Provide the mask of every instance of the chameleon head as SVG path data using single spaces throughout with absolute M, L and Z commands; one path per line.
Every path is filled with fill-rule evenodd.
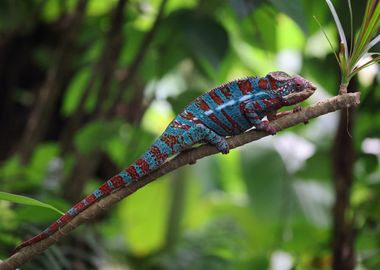
M 298 75 L 291 76 L 284 72 L 278 71 L 269 73 L 266 77 L 270 80 L 272 88 L 276 93 L 286 99 L 291 98 L 295 98 L 299 97 L 300 98 L 304 97 L 304 99 L 310 96 L 315 92 L 316 88 L 311 82 Z
M 296 75 L 292 77 L 291 80 L 293 83 L 293 87 L 294 91 L 292 92 L 312 91 L 314 92 L 316 89 L 316 87 L 309 81 L 298 75 Z

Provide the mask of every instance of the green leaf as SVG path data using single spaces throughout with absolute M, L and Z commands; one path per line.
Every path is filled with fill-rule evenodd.
M 284 199 L 283 193 L 284 185 L 289 184 L 284 181 L 285 168 L 282 160 L 278 153 L 272 149 L 262 148 L 256 144 L 250 149 L 254 149 L 253 151 L 246 147 L 243 152 L 242 167 L 244 178 L 254 213 L 262 220 L 277 221 L 278 217 L 278 213 L 281 209 Z M 292 194 L 288 194 L 288 201 L 292 200 Z
M 348 46 L 344 30 L 341 23 L 338 15 L 331 1 L 329 0 L 325 0 L 329 7 L 335 21 L 338 31 L 340 38 L 342 44 L 343 42 L 344 50 L 344 54 L 346 59 L 348 59 Z
M 89 154 L 96 149 L 103 149 L 106 145 L 109 139 L 113 138 L 118 135 L 118 130 L 122 124 L 118 119 L 113 121 L 95 121 L 91 122 L 78 131 L 75 137 L 75 144 L 79 151 L 85 154 Z
M 80 98 L 83 94 L 86 85 L 89 79 L 90 75 L 90 70 L 91 69 L 87 68 L 86 69 L 82 69 L 75 74 L 74 78 L 70 81 L 69 85 L 66 90 L 63 104 L 62 109 L 62 113 L 66 116 L 72 114 L 75 110 L 79 103 L 80 99 Z
M 120 224 L 127 224 L 127 226 L 121 226 L 119 230 L 124 240 L 133 253 L 141 255 L 145 255 L 161 248 L 165 241 L 166 224 L 168 212 L 168 205 L 170 200 L 169 195 L 170 182 L 161 180 L 154 182 L 148 185 L 141 190 L 119 204 L 118 209 L 118 217 L 120 220 Z
M 42 10 L 41 17 L 42 17 L 44 21 L 51 22 L 57 19 L 59 16 L 61 12 L 61 10 L 60 1 L 56 0 L 47 0 L 45 4 L 42 6 Z
M 337 54 L 338 53 L 336 53 L 331 41 L 330 40 L 327 34 L 323 28 L 322 27 L 322 26 L 317 17 L 314 16 L 314 18 L 319 26 L 323 34 L 328 42 L 331 49 L 334 54 L 335 57 L 339 65 L 341 65 L 339 58 Z
M 236 14 L 237 18 L 242 19 L 248 16 L 254 10 L 264 3 L 264 0 L 254 0 L 250 1 L 240 0 L 229 0 L 230 4 L 234 10 L 234 11 Z
M 171 36 L 173 39 L 179 38 L 179 46 L 186 49 L 188 52 L 206 73 L 213 69 L 217 70 L 224 58 L 228 50 L 229 41 L 227 32 L 221 24 L 212 18 L 201 13 L 187 10 L 182 10 L 172 14 L 165 23 L 172 29 Z M 177 51 L 174 47 L 172 51 L 173 52 Z M 173 38 L 173 30 L 176 34 Z
M 329 165 L 330 161 L 325 157 L 328 155 L 328 149 L 323 149 L 320 145 L 319 148 L 317 152 L 311 157 L 307 160 L 305 164 L 296 174 L 296 176 L 302 179 L 316 179 L 322 181 L 329 181 L 331 177 L 331 166 Z
M 245 20 L 238 25 L 238 29 L 236 31 L 241 28 L 241 37 L 250 45 L 261 49 L 261 50 L 266 52 L 265 59 L 267 59 L 267 52 L 277 52 L 277 48 L 278 26 L 277 22 L 273 18 L 273 12 L 275 12 L 272 7 L 265 5 L 257 9 L 256 9 L 251 18 L 251 20 Z
M 273 5 L 275 7 L 280 11 L 284 13 L 294 20 L 299 26 L 306 35 L 308 32 L 307 24 L 305 18 L 304 14 L 305 14 L 303 6 L 300 0 L 293 0 L 289 1 L 279 0 L 270 0 L 270 1 Z
M 277 38 L 278 48 L 279 50 L 286 49 L 290 49 L 301 50 L 304 48 L 305 42 L 304 34 L 296 23 L 287 16 L 285 15 L 281 15 L 279 16 L 278 17 L 278 29 L 277 33 L 278 37 Z
M 177 114 L 181 112 L 184 108 L 185 106 L 189 104 L 189 102 L 193 100 L 203 93 L 199 91 L 191 89 L 188 89 L 188 90 L 175 97 L 170 97 L 168 98 L 168 102 L 171 104 L 173 111 Z
M 16 203 L 28 205 L 41 207 L 46 208 L 53 210 L 58 213 L 62 215 L 65 214 L 53 206 L 39 201 L 35 199 L 28 197 L 20 195 L 10 194 L 12 193 L 2 192 L 0 190 L 0 200 L 3 200 Z
M 101 15 L 106 14 L 112 10 L 116 4 L 116 0 L 103 1 L 93 0 L 91 2 L 90 0 L 87 8 L 87 12 L 89 16 L 97 16 Z

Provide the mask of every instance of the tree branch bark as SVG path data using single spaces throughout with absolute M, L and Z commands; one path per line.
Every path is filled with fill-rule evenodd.
M 30 114 L 23 136 L 19 145 L 17 151 L 20 156 L 23 163 L 27 163 L 31 156 L 34 148 L 45 134 L 53 112 L 60 95 L 63 91 L 62 86 L 64 76 L 67 72 L 70 58 L 75 44 L 75 41 L 80 29 L 86 9 L 88 1 L 86 0 L 80 0 L 77 5 L 74 13 L 66 19 L 67 23 L 65 35 L 55 53 L 55 58 L 52 65 L 49 69 L 46 79 L 40 90 L 35 104 Z
M 132 83 L 151 43 L 157 30 L 162 17 L 164 9 L 168 0 L 162 0 L 159 10 L 152 27 L 145 36 L 138 51 L 119 85 L 116 94 L 116 98 L 111 99 L 112 105 L 108 108 L 104 105 L 108 103 L 109 89 L 116 66 L 117 60 L 121 47 L 121 34 L 119 33 L 122 29 L 121 24 L 122 20 L 119 7 L 125 4 L 125 0 L 120 0 L 113 19 L 113 25 L 111 29 L 111 33 L 108 37 L 109 45 L 114 47 L 105 50 L 102 66 L 103 70 L 100 80 L 99 92 L 95 107 L 96 108 L 90 119 L 99 119 L 112 118 L 115 114 L 115 109 L 122 98 L 125 88 Z M 100 161 L 101 155 L 101 150 L 96 150 L 89 155 L 84 155 L 80 153 L 76 153 L 76 164 L 66 181 L 67 188 L 65 192 L 66 199 L 73 202 L 78 201 L 82 196 L 82 191 L 85 184 L 88 179 L 95 171 Z M 143 93 L 140 88 L 135 88 L 128 107 L 132 107 L 135 111 L 132 118 L 136 121 L 141 119 L 143 113 L 137 114 L 135 112 L 140 112 L 143 105 Z M 79 119 L 75 113 L 75 118 Z M 70 134 L 73 135 L 75 130 Z M 116 36 L 120 37 L 115 39 Z
M 140 66 L 143 61 L 145 55 L 156 34 L 159 25 L 162 19 L 164 12 L 165 7 L 168 1 L 169 0 L 162 0 L 159 9 L 158 13 L 152 26 L 150 30 L 146 34 L 141 42 L 140 47 L 136 55 L 129 66 L 124 72 L 123 76 L 118 87 L 118 90 L 110 108 L 106 113 L 106 118 L 112 117 L 112 109 L 116 107 L 118 103 L 122 101 L 123 95 L 126 89 L 131 83 L 134 79 L 136 74 L 137 74 Z
M 92 120 L 102 118 L 101 109 L 107 102 L 107 96 L 110 91 L 110 87 L 117 62 L 123 43 L 122 33 L 123 23 L 125 19 L 125 7 L 129 2 L 126 0 L 119 0 L 115 9 L 112 14 L 111 21 L 111 26 L 107 34 L 106 41 L 102 54 L 98 62 L 95 66 L 84 93 L 78 106 L 76 111 L 73 115 L 66 131 L 66 136 L 63 137 L 61 151 L 64 153 L 73 147 L 72 143 L 75 133 L 83 122 L 85 110 L 84 109 L 86 100 L 91 91 L 92 91 L 96 81 L 98 80 L 100 84 L 98 91 L 98 100 L 94 112 L 91 113 L 89 119 Z M 70 201 L 74 202 L 80 199 L 84 187 L 88 179 L 94 172 L 98 166 L 101 158 L 101 150 L 96 150 L 88 156 L 75 151 L 75 157 L 76 163 L 68 178 L 65 179 L 65 188 L 64 197 Z
M 137 181 L 133 182 L 129 185 L 121 189 L 102 199 L 82 212 L 71 221 L 50 237 L 30 246 L 25 247 L 1 263 L 0 264 L 0 270 L 9 270 L 17 268 L 33 258 L 35 256 L 54 244 L 81 224 L 92 220 L 98 215 L 132 193 L 163 175 L 185 165 L 195 163 L 198 159 L 218 153 L 217 149 L 210 145 L 202 145 L 202 146 L 182 152 L 174 158 L 164 164 L 157 170 Z M 308 120 L 328 113 L 347 108 L 357 106 L 360 102 L 360 93 L 348 93 L 350 94 L 340 95 L 315 104 L 304 109 L 300 112 L 285 116 L 271 123 L 280 131 L 292 126 L 302 123 Z M 230 149 L 233 149 L 253 141 L 258 140 L 269 134 L 252 130 L 242 134 L 228 138 Z
M 332 266 L 334 270 L 351 270 L 355 268 L 356 261 L 355 248 L 355 234 L 353 225 L 354 221 L 350 214 L 350 198 L 353 182 L 353 169 L 356 157 L 354 147 L 354 142 L 348 131 L 355 130 L 355 112 L 353 108 L 348 109 L 340 112 L 340 117 L 337 132 L 332 149 L 332 173 L 335 190 L 335 202 L 333 208 L 332 248 L 333 250 L 333 261 Z
M 79 129 L 81 124 L 82 124 L 85 113 L 85 104 L 89 96 L 95 85 L 96 82 L 100 77 L 102 82 L 99 91 L 101 93 L 108 91 L 109 93 L 109 85 L 115 70 L 116 65 L 120 50 L 121 50 L 123 41 L 122 36 L 122 28 L 124 20 L 125 6 L 128 6 L 128 0 L 119 0 L 112 14 L 111 21 L 111 27 L 107 33 L 104 47 L 100 57 L 94 66 L 90 77 L 77 106 L 74 112 L 69 120 L 67 125 L 63 132 L 61 140 L 61 153 L 64 154 L 72 149 L 72 143 L 75 132 Z M 105 98 L 97 98 L 104 102 Z M 94 107 L 101 107 L 99 104 Z M 107 83 L 103 83 L 106 79 Z

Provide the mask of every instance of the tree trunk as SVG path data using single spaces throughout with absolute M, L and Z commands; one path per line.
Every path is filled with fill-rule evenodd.
M 350 216 L 350 197 L 353 180 L 353 170 L 355 159 L 355 154 L 353 140 L 349 132 L 353 130 L 355 122 L 354 121 L 355 112 L 353 108 L 340 111 L 339 124 L 333 147 L 332 159 L 333 167 L 333 178 L 335 189 L 335 203 L 333 207 L 333 233 L 332 237 L 333 257 L 333 270 L 353 270 L 356 262 L 355 256 L 354 243 L 355 238 L 353 226 L 353 219 L 351 214 Z

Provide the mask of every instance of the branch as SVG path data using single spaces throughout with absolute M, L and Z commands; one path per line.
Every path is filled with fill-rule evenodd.
M 0 264 L 0 270 L 10 270 L 20 266 L 55 243 L 73 230 L 81 224 L 92 220 L 98 215 L 105 211 L 118 202 L 159 177 L 188 164 L 192 164 L 204 157 L 218 153 L 218 151 L 214 146 L 208 145 L 202 145 L 202 146 L 182 152 L 174 158 L 163 165 L 157 170 L 139 180 L 134 182 L 102 199 L 82 212 L 71 221 L 50 237 L 30 246 L 24 248 Z M 357 106 L 360 102 L 360 93 L 350 93 L 337 96 L 315 104 L 305 108 L 300 112 L 285 116 L 272 122 L 272 123 L 279 131 L 325 114 L 346 108 Z M 269 134 L 252 130 L 242 134 L 228 138 L 230 149 L 233 149 L 253 141 L 258 140 Z
M 32 154 L 34 148 L 42 139 L 46 132 L 53 115 L 56 105 L 63 90 L 62 85 L 69 68 L 70 58 L 75 47 L 75 43 L 84 18 L 88 1 L 86 0 L 80 0 L 77 5 L 73 14 L 62 22 L 66 25 L 65 32 L 61 35 L 62 40 L 61 42 L 54 52 L 54 58 L 46 76 L 46 78 L 38 93 L 37 99 L 32 109 L 25 128 L 24 133 L 16 150 L 20 156 L 22 163 L 26 164 L 29 160 Z
M 72 116 L 63 137 L 61 152 L 64 153 L 69 150 L 73 151 L 73 138 L 83 122 L 85 114 L 85 103 L 88 97 L 94 89 L 97 93 L 97 100 L 95 104 L 95 110 L 88 115 L 87 121 L 102 118 L 101 109 L 108 101 L 107 96 L 110 91 L 114 72 L 122 46 L 123 40 L 122 35 L 122 31 L 125 14 L 125 7 L 128 3 L 128 0 L 119 0 L 112 14 L 111 21 L 111 25 L 106 37 L 105 43 L 102 54 L 95 65 L 90 78 L 76 110 Z M 88 180 L 97 168 L 99 164 L 102 152 L 97 149 L 90 155 L 84 155 L 74 150 L 75 165 L 68 176 L 65 180 L 65 198 L 72 202 L 79 200 L 82 195 L 83 188 Z M 96 82 L 100 85 L 95 87 Z
M 335 196 L 335 201 L 332 210 L 332 233 L 331 238 L 332 246 L 332 269 L 336 270 L 339 269 L 351 270 L 355 268 L 357 260 L 355 248 L 355 239 L 356 237 L 354 221 L 356 219 L 352 215 L 348 214 L 351 210 L 351 198 L 352 188 L 354 184 L 354 165 L 356 161 L 356 156 L 354 142 L 348 131 L 353 132 L 358 128 L 356 118 L 356 112 L 352 109 L 340 113 L 338 128 L 335 137 L 332 147 L 332 179 L 334 186 Z M 358 83 L 355 79 L 350 86 L 351 90 L 353 86 Z
M 110 108 L 106 114 L 108 118 L 112 116 L 112 108 L 116 108 L 117 104 L 123 99 L 123 94 L 125 93 L 125 89 L 130 86 L 131 83 L 134 79 L 142 63 L 147 51 L 155 36 L 163 16 L 165 7 L 168 1 L 169 0 L 162 0 L 159 8 L 158 13 L 153 24 L 151 28 L 145 35 L 143 39 L 140 44 L 139 49 L 131 63 L 125 71 L 118 87 L 118 90 Z

